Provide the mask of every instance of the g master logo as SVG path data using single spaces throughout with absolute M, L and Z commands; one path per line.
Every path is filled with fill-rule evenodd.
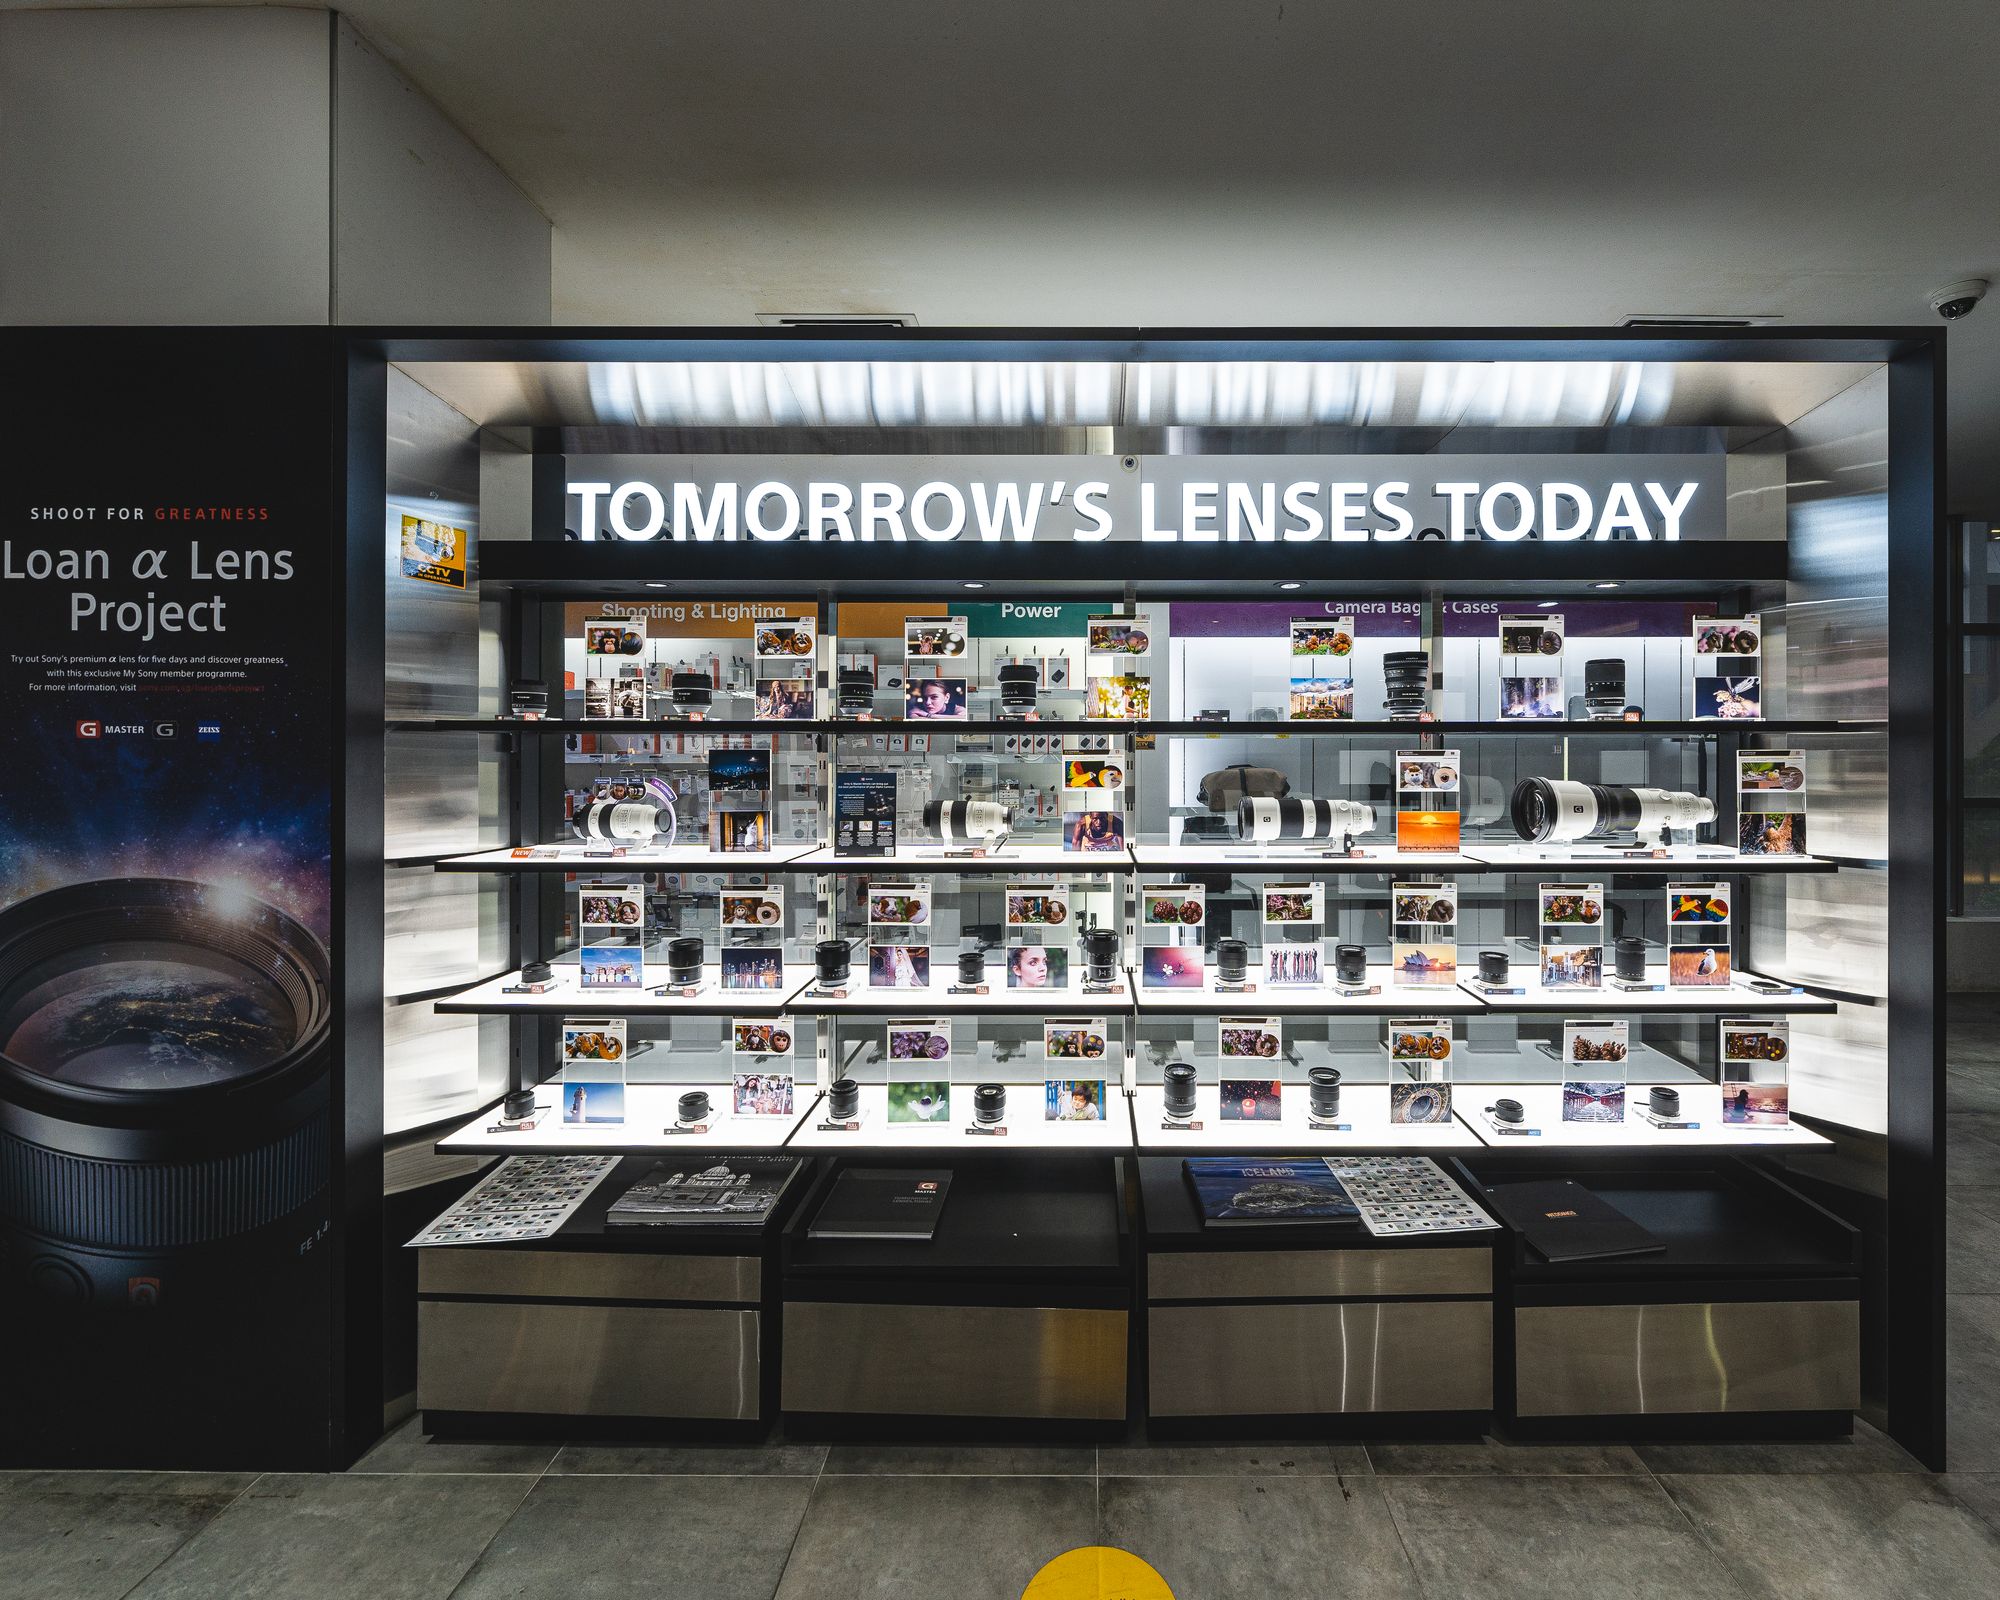
M 162 739 L 172 739 L 177 737 L 178 733 L 177 723 L 171 722 L 161 722 L 154 725 L 153 730 L 154 737 Z
M 101 725 L 98 721 L 90 719 L 76 721 L 75 732 L 77 739 L 97 739 L 101 737 L 102 730 Z

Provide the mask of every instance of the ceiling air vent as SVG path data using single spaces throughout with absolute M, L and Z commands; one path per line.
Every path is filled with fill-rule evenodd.
M 911 328 L 917 325 L 916 315 L 904 313 L 759 313 L 756 320 L 763 326 L 810 329 L 849 328 Z
M 1618 326 L 1629 328 L 1702 328 L 1721 329 L 1765 326 L 1777 323 L 1783 319 L 1776 314 L 1723 314 L 1690 313 L 1686 314 L 1635 314 L 1624 317 Z

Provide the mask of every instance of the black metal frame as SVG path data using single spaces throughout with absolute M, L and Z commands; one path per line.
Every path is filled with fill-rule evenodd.
M 1943 333 L 1929 328 L 1736 329 L 1711 337 L 1619 329 L 1314 331 L 1278 330 L 881 330 L 605 329 L 572 332 L 466 328 L 353 330 L 345 336 L 347 440 L 335 442 L 347 495 L 350 589 L 348 817 L 380 816 L 381 642 L 353 602 L 380 584 L 381 425 L 366 405 L 389 362 L 1040 358 L 1121 361 L 1157 359 L 1438 360 L 1850 361 L 1887 364 L 1889 383 L 1889 758 L 1892 772 L 1889 827 L 1888 1428 L 1925 1463 L 1941 1468 L 1945 1451 L 1943 1035 L 1943 916 L 1948 903 L 1949 783 L 1935 717 L 1953 702 L 1944 649 L 1952 634 L 1943 579 Z M 1480 545 L 1289 546 L 1284 573 L 1346 588 L 1418 580 L 1505 582 L 1508 553 Z M 1070 552 L 1069 585 L 1133 581 L 1132 566 L 1143 562 L 1149 589 L 1199 581 L 1211 553 L 1195 546 L 1105 546 Z M 941 547 L 924 586 L 966 574 L 1008 584 L 1041 582 L 1024 565 L 1049 553 Z M 626 574 L 655 559 L 675 580 L 756 582 L 726 571 L 744 549 L 669 546 L 637 557 L 628 545 L 618 551 Z M 1639 583 L 1672 583 L 1675 551 L 1641 545 L 1597 546 L 1573 554 Z M 349 825 L 346 854 L 348 943 L 380 940 L 363 884 L 379 877 L 379 857 L 361 860 L 362 831 Z M 838 578 L 858 589 L 891 590 L 911 572 L 908 547 L 895 547 L 895 568 L 875 553 L 844 551 Z M 349 986 L 350 1045 L 377 1035 L 362 986 Z M 1561 581 L 1570 552 L 1536 551 L 1536 581 Z M 525 547 L 494 557 L 498 575 L 541 554 Z M 611 558 L 571 547 L 564 562 L 571 572 Z M 825 588 L 794 568 L 785 586 Z M 537 481 L 538 525 L 549 487 Z

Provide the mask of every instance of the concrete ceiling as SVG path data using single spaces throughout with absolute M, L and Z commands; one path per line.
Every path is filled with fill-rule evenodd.
M 1215 4 L 1213 0 L 693 0 L 352 0 L 346 14 L 528 192 L 554 222 L 556 319 L 573 324 L 729 324 L 768 312 L 907 311 L 927 325 L 1591 325 L 1658 311 L 1775 314 L 1790 322 L 1929 322 L 1928 292 L 1955 278 L 2000 275 L 2000 129 L 1991 64 L 2000 57 L 2000 7 L 1989 0 L 1825 0 L 1761 6 L 1726 0 Z M 2000 295 L 1951 332 L 1952 501 L 1966 510 L 2000 513 Z

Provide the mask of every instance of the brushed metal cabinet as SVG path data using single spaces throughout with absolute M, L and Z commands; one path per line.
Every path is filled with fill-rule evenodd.
M 1859 1404 L 1859 1305 L 1854 1300 L 1522 1307 L 1517 1310 L 1516 1411 L 1523 1417 L 1750 1412 L 1801 1410 L 1851 1410 Z
M 786 1301 L 783 1326 L 782 1403 L 786 1411 L 803 1412 L 1106 1420 L 1126 1416 L 1128 1313 L 1109 1309 L 883 1304 Z
M 1488 1411 L 1492 1406 L 1493 1305 L 1484 1301 L 1408 1301 L 1153 1307 L 1149 1313 L 1149 1414 L 1158 1418 L 1321 1413 Z
M 419 1293 L 439 1295 L 498 1295 L 543 1299 L 677 1300 L 756 1305 L 760 1296 L 761 1260 L 753 1256 L 660 1255 L 634 1252 L 443 1248 L 423 1251 L 419 1263 Z
M 425 1410 L 565 1415 L 747 1420 L 759 1416 L 759 1311 L 744 1310 L 525 1303 L 420 1301 L 418 1406 Z
M 1153 1300 L 1415 1296 L 1457 1294 L 1490 1295 L 1492 1288 L 1492 1250 L 1442 1248 L 1426 1250 L 1367 1250 L 1153 1252 L 1147 1257 L 1148 1297 Z

